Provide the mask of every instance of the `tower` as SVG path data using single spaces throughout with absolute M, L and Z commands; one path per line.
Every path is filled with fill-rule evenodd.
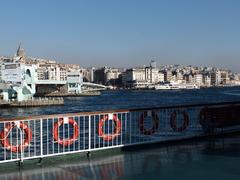
M 21 43 L 20 43 L 17 50 L 16 56 L 19 57 L 20 61 L 21 60 L 25 59 L 25 50 L 21 47 Z

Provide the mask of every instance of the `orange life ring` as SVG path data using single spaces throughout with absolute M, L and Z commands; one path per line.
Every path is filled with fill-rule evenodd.
M 78 139 L 79 133 L 79 127 L 76 121 L 75 122 L 72 118 L 68 118 L 67 120 L 67 123 L 72 125 L 74 130 L 74 132 L 71 138 L 67 139 L 61 139 L 59 136 L 59 127 L 63 125 L 65 123 L 66 123 L 64 119 L 65 118 L 60 118 L 60 120 L 59 121 L 54 123 L 54 127 L 53 132 L 54 140 L 58 142 L 58 144 L 65 146 L 68 146 L 72 144 Z
M 8 123 L 2 131 L 1 130 L 0 137 L 2 146 L 6 148 L 6 149 L 11 151 L 15 153 L 17 153 L 23 151 L 27 148 L 30 143 L 32 139 L 32 132 L 30 128 L 28 128 L 28 125 L 23 123 L 24 122 L 19 122 L 19 124 L 15 123 Z M 15 126 L 16 126 L 22 130 L 23 130 L 25 134 L 24 137 L 25 137 L 23 142 L 24 143 L 17 146 L 16 144 L 15 146 L 9 143 L 8 136 L 10 132 Z
M 113 115 L 113 119 L 112 119 L 114 123 L 115 127 L 114 128 L 114 133 L 112 134 L 105 134 L 103 130 L 104 125 L 105 121 L 109 120 L 107 115 L 105 116 L 101 119 L 100 120 L 98 126 L 98 135 L 104 139 L 106 141 L 110 141 L 117 137 L 117 135 L 118 137 L 121 131 L 121 122 L 117 117 L 116 115 Z
M 139 124 L 140 132 L 145 135 L 150 135 L 154 134 L 157 129 L 158 129 L 159 125 L 159 119 L 157 115 L 154 111 L 151 112 L 152 122 L 153 122 L 152 124 L 152 128 L 150 129 L 145 129 L 144 126 L 144 120 L 148 115 L 147 111 L 146 111 L 141 115 Z
M 188 127 L 189 123 L 189 117 L 187 113 L 184 111 L 180 113 L 183 115 L 184 121 L 182 126 L 181 127 L 177 127 L 176 122 L 177 111 L 175 111 L 171 114 L 171 118 L 170 123 L 172 129 L 176 132 L 181 132 L 183 131 Z

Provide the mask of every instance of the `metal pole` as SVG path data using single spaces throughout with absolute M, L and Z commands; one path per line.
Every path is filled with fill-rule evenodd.
M 43 122 L 41 118 L 40 123 L 40 149 L 41 159 L 43 155 L 43 123 L 42 125 Z
M 88 121 L 89 125 L 88 128 L 89 126 L 89 132 L 88 130 L 89 134 L 89 138 L 88 136 L 89 140 L 89 150 L 87 154 L 88 159 L 90 157 L 91 143 L 91 117 L 89 114 L 89 119 L 88 117 L 89 123 Z M 85 142 L 84 141 L 84 143 L 85 143 Z
M 23 149 L 23 144 L 24 146 L 23 141 L 23 133 L 21 128 L 19 126 L 18 128 L 20 131 L 20 150 L 21 152 L 20 163 L 23 163 L 24 154 Z

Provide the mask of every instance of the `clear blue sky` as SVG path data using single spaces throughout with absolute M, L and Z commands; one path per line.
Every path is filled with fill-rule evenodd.
M 38 0 L 6 0 L 1 2 L 0 7 L 0 55 L 12 55 L 15 51 L 19 42 L 21 41 L 29 56 L 40 57 L 55 59 L 61 62 L 70 63 L 77 63 L 83 66 L 102 66 L 129 67 L 137 65 L 146 64 L 152 59 L 156 60 L 158 64 L 209 65 L 228 68 L 240 72 L 240 0 L 167 0 L 163 1 L 159 0 Z

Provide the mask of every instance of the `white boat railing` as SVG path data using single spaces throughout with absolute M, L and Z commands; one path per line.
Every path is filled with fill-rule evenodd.
M 235 117 L 239 111 L 240 102 L 236 103 L 225 103 L 190 105 L 169 106 L 154 108 L 127 110 L 121 110 L 101 112 L 93 112 L 50 115 L 36 116 L 24 118 L 4 119 L 0 119 L 0 163 L 18 161 L 23 162 L 24 160 L 76 153 L 96 151 L 135 145 L 152 143 L 189 138 L 205 135 L 206 129 L 213 124 L 215 133 L 221 133 L 225 131 L 240 130 L 240 127 Z M 219 122 L 225 122 L 226 118 L 231 116 L 233 123 L 222 126 L 214 122 L 218 122 L 211 117 L 216 116 L 212 113 L 218 114 L 224 118 Z M 236 109 L 222 114 L 224 108 Z M 207 119 L 212 123 L 199 124 Z M 227 114 L 229 112 L 235 115 Z

